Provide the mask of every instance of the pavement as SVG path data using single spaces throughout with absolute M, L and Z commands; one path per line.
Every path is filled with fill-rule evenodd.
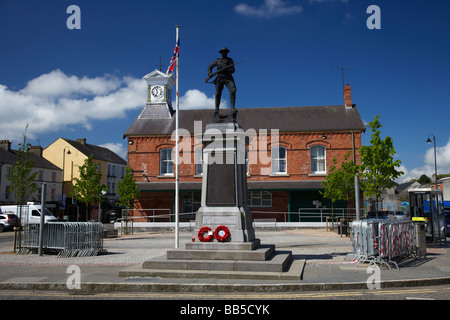
M 82 257 L 60 258 L 53 254 L 27 254 L 21 255 L 13 253 L 12 243 L 0 242 L 0 290 L 50 290 L 57 291 L 74 290 L 74 284 L 80 284 L 79 291 L 95 293 L 116 292 L 283 292 L 364 289 L 378 288 L 438 285 L 450 283 L 450 241 L 439 244 L 427 243 L 427 253 L 424 259 L 409 259 L 398 262 L 399 269 L 392 267 L 369 268 L 367 263 L 360 264 L 344 259 L 352 250 L 351 239 L 323 228 L 278 228 L 278 230 L 256 229 L 256 237 L 260 239 L 262 244 L 274 244 L 277 250 L 292 251 L 293 259 L 305 261 L 300 281 L 228 279 L 194 279 L 147 277 L 119 277 L 119 271 L 135 266 L 141 265 L 144 261 L 164 255 L 167 250 L 175 247 L 175 236 L 173 231 L 168 230 L 150 231 L 104 239 L 104 248 L 108 253 L 90 257 Z M 185 230 L 179 233 L 180 249 L 193 238 L 192 231 Z M 3 232 L 0 237 L 7 237 Z

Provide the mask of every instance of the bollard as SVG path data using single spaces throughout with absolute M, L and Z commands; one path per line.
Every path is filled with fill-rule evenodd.
M 415 238 L 415 245 L 418 249 L 421 256 L 425 257 L 426 253 L 426 237 L 425 226 L 425 222 L 417 221 L 416 220 L 414 224 Z
M 42 183 L 41 198 L 41 209 L 39 233 L 39 244 L 38 255 L 42 257 L 43 251 L 43 237 L 45 218 L 46 195 L 46 182 Z

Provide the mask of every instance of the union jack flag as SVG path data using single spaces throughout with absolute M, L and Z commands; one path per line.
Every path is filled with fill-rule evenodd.
M 175 67 L 177 59 L 179 55 L 179 47 L 180 43 L 179 38 L 178 40 L 175 47 L 173 56 L 172 57 L 170 61 L 169 67 L 168 68 L 166 72 L 166 74 L 172 73 Z

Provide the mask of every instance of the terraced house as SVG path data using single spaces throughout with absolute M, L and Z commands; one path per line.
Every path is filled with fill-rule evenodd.
M 48 208 L 52 211 L 56 210 L 59 198 L 61 194 L 62 176 L 62 172 L 60 168 L 44 158 L 43 155 L 43 150 L 41 146 L 32 146 L 30 149 L 30 159 L 34 161 L 34 166 L 32 172 L 37 172 L 35 180 L 38 188 L 36 192 L 26 199 L 27 202 L 40 202 L 41 200 L 42 183 L 46 182 L 47 186 L 46 199 Z M 11 149 L 11 142 L 8 140 L 0 140 L 0 204 L 15 204 L 18 200 L 11 191 L 11 181 L 9 181 L 9 173 L 12 167 L 17 161 L 17 150 Z
M 60 201 L 60 210 L 58 217 L 70 221 L 84 220 L 84 215 L 78 216 L 80 212 L 72 200 L 72 196 L 73 190 L 72 185 L 75 178 L 79 178 L 79 166 L 83 165 L 85 160 L 92 155 L 94 162 L 99 163 L 99 169 L 102 175 L 101 184 L 105 184 L 108 188 L 105 191 L 105 204 L 103 208 L 106 211 L 114 207 L 119 198 L 117 194 L 117 184 L 123 177 L 125 173 L 126 161 L 109 149 L 104 147 L 88 144 L 84 138 L 74 140 L 59 138 L 43 150 L 43 156 L 52 163 L 62 170 L 63 178 L 62 193 L 64 201 Z M 92 219 L 97 219 L 97 216 L 93 215 Z M 94 211 L 95 215 L 98 211 Z

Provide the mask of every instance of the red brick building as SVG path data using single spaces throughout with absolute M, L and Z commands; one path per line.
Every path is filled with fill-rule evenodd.
M 356 107 L 351 101 L 351 88 L 347 85 L 345 89 L 345 105 L 291 107 L 253 108 L 238 108 L 237 121 L 242 127 L 248 138 L 246 150 L 248 186 L 248 203 L 254 218 L 275 217 L 279 221 L 298 221 L 297 211 L 301 208 L 331 207 L 331 203 L 320 195 L 321 186 L 334 157 L 340 164 L 344 159 L 344 155 L 350 152 L 359 164 L 360 157 L 357 151 L 361 145 L 361 133 L 366 129 Z M 128 141 L 128 165 L 133 171 L 142 195 L 135 207 L 145 209 L 165 209 L 173 213 L 175 194 L 174 160 L 171 150 L 175 148 L 175 119 L 174 112 L 170 104 L 171 78 L 156 70 L 145 77 L 149 85 L 149 98 L 146 106 L 124 134 Z M 191 219 L 200 206 L 202 177 L 201 157 L 202 151 L 201 136 L 207 124 L 211 122 L 213 110 L 179 110 L 180 146 L 179 180 L 181 221 Z M 345 207 L 346 203 L 336 203 L 335 206 Z M 161 88 L 153 91 L 155 86 Z

